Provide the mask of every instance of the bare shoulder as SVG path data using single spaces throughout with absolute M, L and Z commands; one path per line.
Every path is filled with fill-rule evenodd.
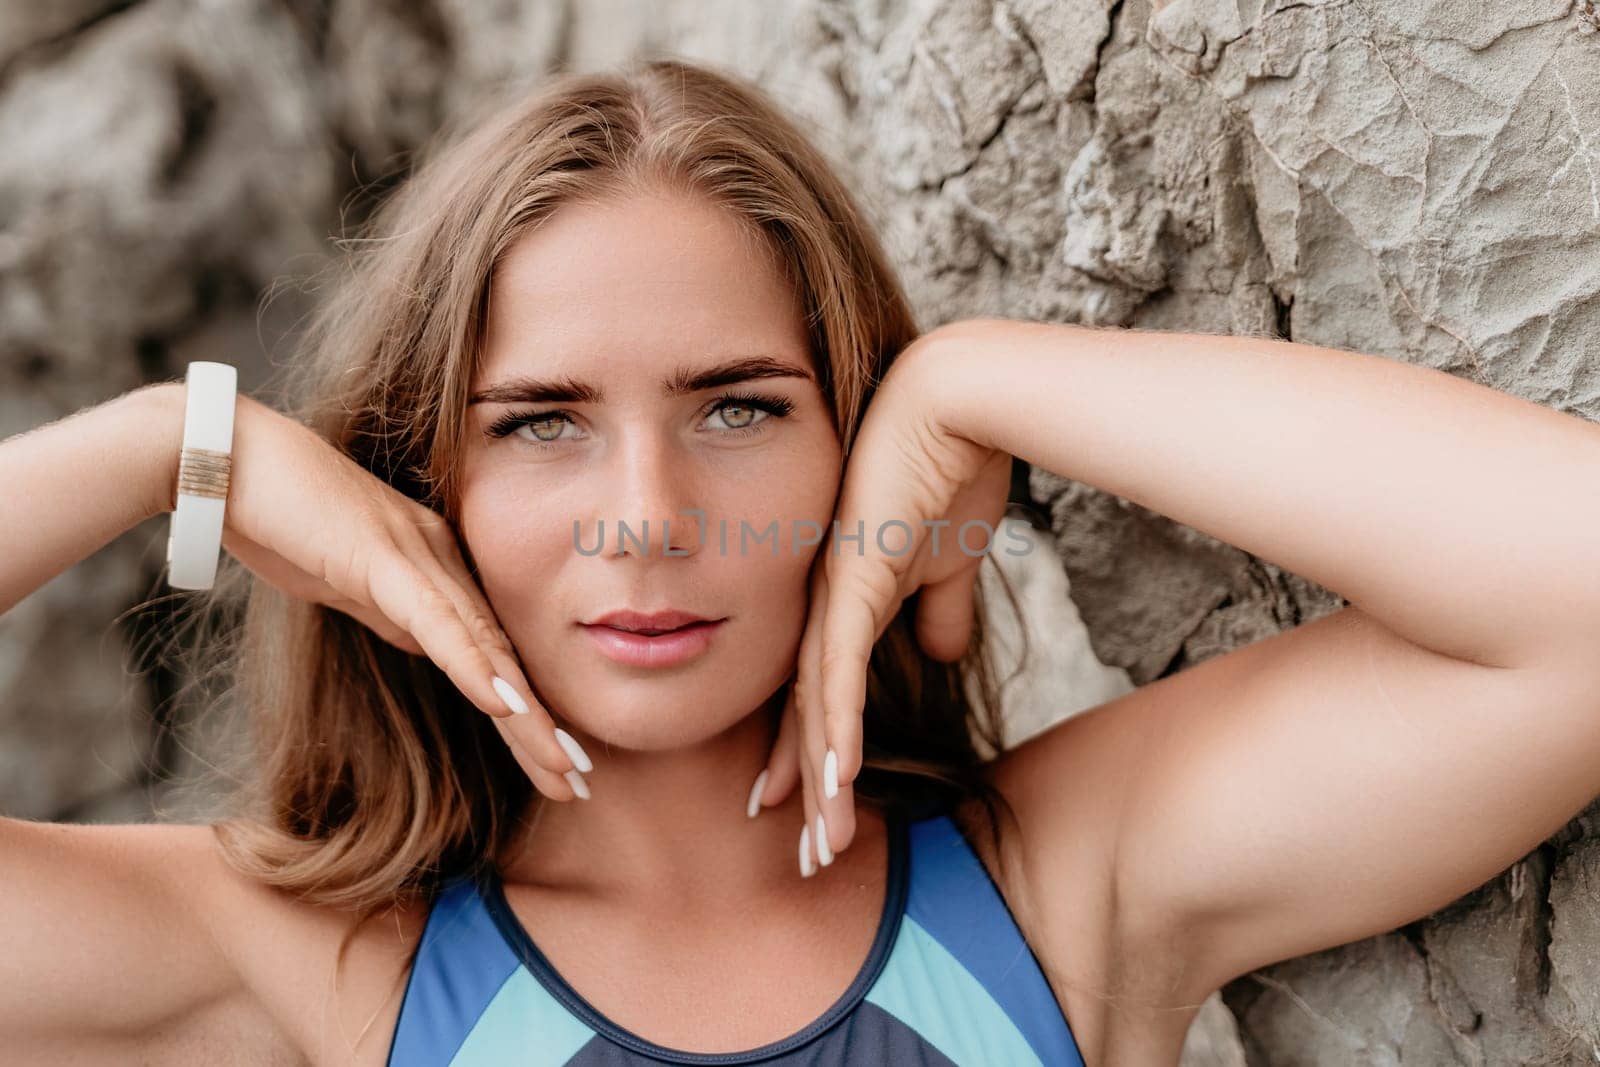
M 1134 710 L 1159 700 L 1159 693 L 1146 686 L 1065 719 L 1000 754 L 987 765 L 987 776 L 1015 817 L 1014 824 L 1002 809 L 998 852 L 988 832 L 985 808 L 975 797 L 965 802 L 959 816 L 969 841 L 993 877 L 1050 984 L 1088 1063 L 1110 1062 L 1105 1056 L 1148 1056 L 1147 1062 L 1173 1062 L 1199 1006 L 1168 995 L 1184 957 L 1173 952 L 1167 933 L 1119 907 L 1115 874 L 1126 776 L 1135 765 L 1156 716 Z
M 386 1062 L 413 952 L 427 918 L 428 902 L 414 898 L 396 900 L 366 918 L 353 909 L 312 903 L 238 872 L 225 861 L 210 826 L 196 846 L 207 851 L 214 881 L 210 902 L 222 940 L 255 999 L 306 1063 L 379 1064 Z
M 40 1051 L 70 1055 L 90 1037 L 82 1035 L 84 1003 L 114 1003 L 127 1018 L 103 1023 L 107 1036 L 148 1063 L 233 1062 L 253 1064 L 384 1063 L 411 952 L 426 917 L 426 906 L 408 901 L 362 923 L 354 911 L 309 903 L 238 871 L 224 857 L 214 826 L 203 824 L 73 825 L 2 820 L 0 826 L 8 852 L 7 880 L 21 896 L 15 915 L 26 924 L 16 938 L 47 1012 L 59 1020 L 42 1019 L 39 999 L 19 1007 Z M 96 1009 L 98 1021 L 111 1009 Z

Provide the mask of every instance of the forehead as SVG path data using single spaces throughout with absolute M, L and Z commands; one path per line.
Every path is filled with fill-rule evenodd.
M 565 204 L 509 248 L 492 277 L 482 375 L 532 365 L 543 367 L 619 365 L 624 370 L 703 362 L 731 352 L 761 352 L 809 367 L 808 339 L 798 295 L 784 277 L 764 240 L 723 208 L 680 192 L 637 193 L 600 202 Z

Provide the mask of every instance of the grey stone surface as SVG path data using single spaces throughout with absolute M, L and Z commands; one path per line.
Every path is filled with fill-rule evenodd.
M 214 0 L 62 0 L 0 6 L 0 435 L 28 428 L 209 356 L 238 362 L 251 389 L 315 297 L 295 283 L 319 266 L 341 221 L 358 219 L 404 171 L 408 152 L 485 90 L 664 47 L 755 77 L 798 113 L 863 194 L 927 326 L 979 314 L 1203 332 L 1279 334 L 1433 366 L 1590 419 L 1600 415 L 1600 18 L 1591 0 L 1293 0 L 703 0 L 697 4 L 609 0 Z M 1600 865 L 1591 812 L 1487 885 L 1400 931 L 1270 967 L 1232 983 L 1206 1005 L 1184 1060 L 1197 1064 L 1559 1064 L 1600 1060 Z M 132 531 L 0 617 L 0 811 L 31 817 L 128 820 L 177 803 L 174 786 L 202 778 L 206 748 L 174 745 L 155 723 L 192 717 L 182 665 L 155 664 L 146 649 L 174 605 L 120 612 L 157 596 L 163 522 Z M 1052 634 L 1071 633 L 1070 651 L 1019 684 L 1017 735 L 1048 725 L 1052 690 L 1143 684 L 1340 607 L 1342 599 L 1282 569 L 1087 485 L 1038 469 L 1029 480 L 1062 564 L 1023 576 Z M 1058 692 L 1057 716 L 1082 708 Z

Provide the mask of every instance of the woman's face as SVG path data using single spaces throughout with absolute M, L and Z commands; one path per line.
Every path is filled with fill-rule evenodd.
M 731 726 L 776 692 L 793 666 L 806 613 L 809 566 L 831 521 L 841 474 L 841 452 L 829 405 L 813 371 L 801 305 L 764 244 L 721 208 L 683 194 L 662 192 L 563 207 L 511 248 L 492 278 L 484 354 L 474 379 L 463 458 L 460 529 L 493 607 L 548 708 L 592 737 L 625 748 L 661 750 L 697 743 Z M 717 621 L 664 636 L 632 635 L 594 623 L 610 613 L 674 611 Z

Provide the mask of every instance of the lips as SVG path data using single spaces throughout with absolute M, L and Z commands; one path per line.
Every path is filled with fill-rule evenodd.
M 616 630 L 652 636 L 680 629 L 687 626 L 712 620 L 687 612 L 676 610 L 668 610 L 651 613 L 642 613 L 629 610 L 621 610 L 607 613 L 584 624 L 590 626 L 606 626 Z
M 714 635 L 727 622 L 726 618 L 713 620 L 683 612 L 667 611 L 648 614 L 624 611 L 608 613 L 591 623 L 580 624 L 597 651 L 618 664 L 638 668 L 660 668 L 678 665 L 697 658 L 708 650 Z

